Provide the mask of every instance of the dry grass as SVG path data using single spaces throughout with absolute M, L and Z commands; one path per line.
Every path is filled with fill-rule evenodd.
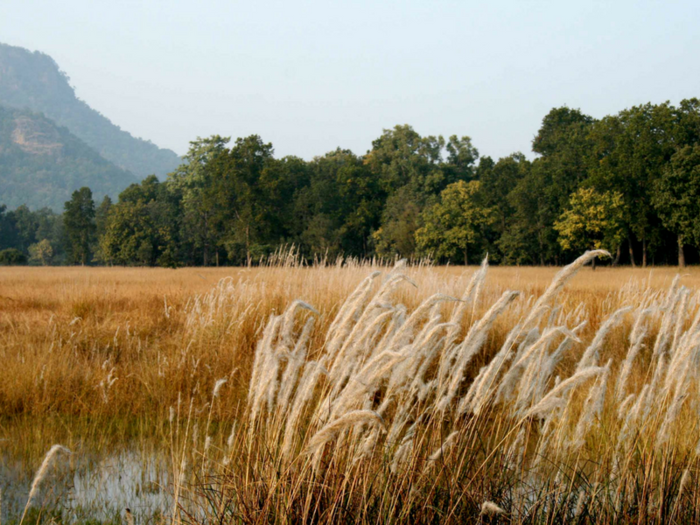
M 561 397 L 554 410 L 536 406 L 555 388 L 555 377 L 570 378 L 602 323 L 617 309 L 628 304 L 637 311 L 644 301 L 659 309 L 650 318 L 639 356 L 632 364 L 625 394 L 639 394 L 655 370 L 654 341 L 664 322 L 664 295 L 676 274 L 676 269 L 583 269 L 555 299 L 562 309 L 553 317 L 547 313 L 531 322 L 543 335 L 548 327 L 589 323 L 576 334 L 581 338 L 543 381 L 543 390 L 518 406 L 486 396 L 479 409 L 458 406 L 482 368 L 492 362 L 516 324 L 528 316 L 558 268 L 490 268 L 484 285 L 465 307 L 457 345 L 508 289 L 522 292 L 494 321 L 464 367 L 450 400 L 437 409 L 447 390 L 428 393 L 420 402 L 408 401 L 408 390 L 396 396 L 408 405 L 406 423 L 387 440 L 401 413 L 401 402 L 387 403 L 380 421 L 367 413 L 380 410 L 394 370 L 402 359 L 370 379 L 372 390 L 353 394 L 329 417 L 327 405 L 337 403 L 374 351 L 374 345 L 337 382 L 322 377 L 312 390 L 285 446 L 284 436 L 292 410 L 279 412 L 259 380 L 250 384 L 257 347 L 271 314 L 280 315 L 298 298 L 313 306 L 320 314 L 298 313 L 286 336 L 276 331 L 268 345 L 269 356 L 292 351 L 308 318 L 316 319 L 302 364 L 328 356 L 323 366 L 330 367 L 336 358 L 324 342 L 341 305 L 374 268 L 367 264 L 348 267 L 221 269 L 12 268 L 0 270 L 0 437 L 12 453 L 38 458 L 56 441 L 74 449 L 74 442 L 89 434 L 109 443 L 147 434 L 161 436 L 172 452 L 181 519 L 231 522 L 484 521 L 500 519 L 520 522 L 615 521 L 622 518 L 691 521 L 698 519 L 695 449 L 698 439 L 696 361 L 688 360 L 687 394 L 665 442 L 661 435 L 665 415 L 673 411 L 673 394 L 660 398 L 651 419 L 632 433 L 621 452 L 619 437 L 626 429 L 614 388 L 628 350 L 635 313 L 627 313 L 605 339 L 594 362 L 583 364 L 602 367 L 612 359 L 607 384 L 602 384 L 603 369 Z M 418 287 L 402 282 L 386 300 L 394 305 L 404 304 L 409 314 L 435 292 L 461 298 L 476 268 L 412 267 L 403 271 Z M 428 311 L 394 353 L 406 352 L 429 319 L 448 319 L 460 304 L 447 301 Z M 690 268 L 680 282 L 690 289 L 679 334 L 688 329 L 697 307 L 700 271 Z M 515 359 L 511 357 L 496 372 L 494 384 L 483 390 L 493 392 Z M 285 358 L 276 365 L 273 381 L 282 381 L 291 361 Z M 602 410 L 594 411 L 596 385 L 608 394 Z M 400 449 L 410 425 L 420 419 L 409 448 Z M 480 512 L 486 500 L 505 510 L 505 514 Z M 445 354 L 449 349 L 439 338 L 427 346 Z M 555 334 L 545 349 L 550 353 L 565 336 Z M 300 387 L 290 382 L 289 403 L 300 396 Z M 227 380 L 212 403 L 212 390 L 220 379 Z M 437 378 L 439 364 L 432 364 L 425 379 Z M 392 328 L 378 321 L 377 337 Z M 233 421 L 240 427 L 226 444 Z M 516 348 L 527 334 L 513 334 Z M 337 341 L 341 348 L 351 335 L 347 333 Z M 283 387 L 274 387 L 275 404 Z M 171 407 L 177 419 L 169 424 Z M 377 320 L 378 310 L 365 319 Z

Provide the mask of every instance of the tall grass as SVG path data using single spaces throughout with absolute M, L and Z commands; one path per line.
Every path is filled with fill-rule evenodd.
M 693 481 L 699 447 L 700 311 L 697 307 L 698 294 L 674 282 L 666 292 L 630 287 L 616 299 L 630 305 L 617 308 L 586 337 L 586 317 L 579 307 L 568 311 L 556 301 L 565 285 L 586 262 L 605 253 L 590 252 L 559 272 L 541 295 L 516 303 L 519 293 L 510 290 L 494 297 L 486 293 L 486 261 L 457 297 L 434 293 L 411 309 L 395 300 L 399 287 L 415 285 L 399 268 L 384 274 L 372 272 L 345 300 L 315 346 L 311 336 L 317 311 L 304 301 L 293 301 L 286 310 L 270 316 L 257 342 L 245 409 L 236 432 L 217 457 L 205 450 L 199 461 L 209 462 L 195 483 L 182 485 L 174 518 L 197 523 L 388 523 L 505 521 L 523 523 L 578 522 L 697 522 L 697 485 Z M 609 351 L 608 340 L 619 330 L 628 352 Z M 493 333 L 498 319 L 504 321 L 499 338 Z
M 172 511 L 167 520 L 196 523 L 515 522 L 698 522 L 697 476 L 700 322 L 696 271 L 673 280 L 673 270 L 586 270 L 576 275 L 591 253 L 564 270 L 524 268 L 437 268 L 426 264 L 387 266 L 381 262 L 323 261 L 309 268 L 280 253 L 278 263 L 250 269 L 129 270 L 125 269 L 9 269 L 0 275 L 0 354 L 4 374 L 0 386 L 0 441 L 3 453 L 21 456 L 34 470 L 51 444 L 59 441 L 78 455 L 88 435 L 103 451 L 146 435 L 170 454 Z

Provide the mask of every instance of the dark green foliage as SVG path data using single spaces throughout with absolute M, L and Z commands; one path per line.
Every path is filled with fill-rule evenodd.
M 91 261 L 92 246 L 96 229 L 95 224 L 95 208 L 91 190 L 86 186 L 72 193 L 71 200 L 65 203 L 64 220 L 64 227 L 67 241 L 66 248 L 69 264 L 79 264 L 84 265 Z
M 700 101 L 690 98 L 676 107 L 668 104 L 636 106 L 598 121 L 573 108 L 553 108 L 545 117 L 532 145 L 537 156 L 532 162 L 519 152 L 497 160 L 480 156 L 468 137 L 422 136 L 407 124 L 383 132 L 364 156 L 340 148 L 309 161 L 292 156 L 276 159 L 272 145 L 256 135 L 234 140 L 216 135 L 193 141 L 183 163 L 161 183 L 154 174 L 125 188 L 115 202 L 99 193 L 100 205 L 95 209 L 86 187 L 74 194 L 63 216 L 18 205 L 12 212 L 0 206 L 0 249 L 12 248 L 31 258 L 31 264 L 84 263 L 161 266 L 254 264 L 283 247 L 293 245 L 307 262 L 319 257 L 412 257 L 431 255 L 444 263 L 478 262 L 487 253 L 496 264 L 565 264 L 587 247 L 601 246 L 615 253 L 614 264 L 635 263 L 635 251 L 642 253 L 641 262 L 669 264 L 697 259 L 700 237 Z
M 14 248 L 9 248 L 0 251 L 0 266 L 21 265 L 27 265 L 27 257 L 20 251 Z
M 685 264 L 683 250 L 685 244 L 700 245 L 700 145 L 694 145 L 678 149 L 655 182 L 652 200 L 655 207 L 664 226 L 677 236 L 679 251 L 679 262 L 681 266 Z
M 0 43 L 0 104 L 18 109 L 26 109 L 43 114 L 85 142 L 105 159 L 140 178 L 153 173 L 163 177 L 178 166 L 180 159 L 173 151 L 159 148 L 151 142 L 136 138 L 121 129 L 104 116 L 91 108 L 83 101 L 77 98 L 66 74 L 62 72 L 52 58 L 45 54 L 7 45 Z
M 140 184 L 134 184 L 123 192 L 117 205 L 103 202 L 98 210 L 99 226 L 103 232 L 100 237 L 98 252 L 100 261 L 108 264 L 127 265 L 135 265 L 176 267 L 180 264 L 181 256 L 178 245 L 177 228 L 179 223 L 178 216 L 178 207 L 174 204 L 168 188 L 157 180 L 156 176 L 149 176 Z

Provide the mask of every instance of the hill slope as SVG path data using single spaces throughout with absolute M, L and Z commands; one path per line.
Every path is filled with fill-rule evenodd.
M 103 158 L 94 150 L 67 130 L 41 115 L 25 110 L 18 110 L 0 106 L 0 203 L 12 208 L 24 204 L 34 209 L 49 207 L 58 212 L 62 211 L 64 204 L 75 190 L 83 186 L 90 186 L 96 202 L 107 194 L 115 196 L 128 185 L 137 181 L 133 174 L 117 167 Z
M 40 112 L 81 139 L 106 159 L 141 178 L 154 173 L 160 177 L 174 170 L 180 164 L 180 158 L 171 150 L 158 148 L 154 143 L 134 137 L 114 124 L 108 119 L 76 97 L 67 77 L 50 56 L 39 52 L 31 52 L 23 48 L 0 44 L 0 105 Z

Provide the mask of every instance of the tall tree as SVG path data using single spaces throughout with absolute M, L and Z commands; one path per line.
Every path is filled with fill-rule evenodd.
M 168 183 L 160 183 L 155 176 L 149 176 L 139 184 L 131 185 L 120 194 L 118 203 L 110 206 L 104 201 L 101 206 L 101 213 L 106 213 L 106 222 L 104 226 L 104 233 L 100 240 L 100 253 L 103 261 L 112 264 L 175 267 L 182 264 L 182 254 L 179 248 L 180 241 L 178 233 L 181 210 L 168 187 Z
M 421 209 L 421 200 L 407 185 L 397 191 L 387 199 L 382 214 L 381 226 L 372 234 L 372 238 L 376 252 L 380 257 L 391 258 L 396 256 L 403 257 L 410 257 L 415 254 L 416 247 L 415 243 Z
M 16 249 L 19 243 L 19 235 L 14 217 L 7 209 L 6 205 L 0 205 L 0 250 L 12 248 Z
M 204 201 L 211 204 L 214 211 L 213 223 L 218 231 L 222 232 L 218 244 L 225 248 L 230 260 L 250 264 L 253 259 L 264 255 L 268 247 L 268 241 L 274 238 L 274 234 L 280 228 L 278 210 L 282 204 L 281 193 L 283 182 L 283 173 L 274 159 L 272 144 L 263 142 L 259 136 L 254 135 L 237 139 L 233 147 L 210 163 L 211 183 L 203 195 Z
M 95 231 L 95 208 L 91 190 L 87 186 L 73 192 L 71 199 L 65 203 L 64 222 L 65 233 L 68 241 L 67 245 L 68 263 L 73 264 L 80 264 L 85 265 L 91 261 L 91 245 Z
M 674 152 L 682 131 L 678 111 L 667 102 L 659 105 L 647 104 L 621 111 L 618 115 L 606 117 L 591 127 L 591 148 L 590 181 L 601 192 L 611 191 L 620 193 L 623 197 L 623 223 L 629 246 L 631 262 L 635 264 L 632 238 L 636 239 L 642 246 L 642 265 L 646 267 L 649 249 L 654 250 L 662 236 L 661 227 L 652 204 L 653 186 Z
M 559 219 L 555 222 L 554 227 L 559 233 L 559 242 L 563 249 L 578 252 L 591 249 L 605 249 L 612 251 L 618 247 L 622 238 L 622 196 L 618 193 L 598 193 L 592 188 L 581 188 L 571 195 L 570 207 L 562 213 Z
M 493 222 L 487 234 L 490 247 L 498 247 L 498 251 L 492 259 L 496 261 L 509 258 L 503 252 L 499 242 L 512 227 L 515 219 L 516 209 L 513 201 L 507 197 L 524 177 L 530 172 L 530 162 L 521 153 L 515 153 L 494 163 L 489 157 L 482 157 L 477 172 L 480 188 L 478 197 L 482 207 L 493 209 Z M 489 253 L 493 253 L 492 248 Z
M 678 263 L 680 267 L 685 267 L 685 257 L 684 246 L 688 243 L 698 245 L 700 241 L 700 145 L 682 147 L 674 154 L 669 165 L 664 168 L 661 175 L 655 182 L 653 198 L 653 204 L 665 226 L 677 236 L 678 250 Z
M 492 210 L 479 206 L 475 199 L 481 184 L 477 181 L 466 182 L 460 181 L 450 185 L 441 193 L 439 202 L 425 210 L 422 215 L 423 226 L 416 231 L 416 243 L 420 252 L 427 254 L 431 253 L 436 256 L 453 260 L 458 256 L 462 256 L 465 265 L 469 264 L 469 249 L 479 238 L 482 234 L 484 227 L 494 219 Z
M 574 192 L 587 177 L 587 168 L 589 144 L 589 129 L 595 120 L 576 109 L 562 107 L 552 109 L 544 118 L 541 126 L 533 142 L 533 151 L 541 156 L 534 160 L 527 173 L 514 189 L 508 201 L 514 208 L 518 221 L 511 225 L 499 244 L 507 260 L 522 261 L 526 259 L 542 264 L 560 262 L 561 248 L 556 241 L 557 234 L 553 227 L 556 220 L 568 203 L 570 194 Z
M 211 198 L 211 192 L 207 193 L 213 184 L 211 169 L 212 163 L 221 155 L 225 155 L 230 138 L 214 135 L 208 138 L 200 138 L 191 142 L 189 151 L 184 157 L 185 162 L 174 172 L 169 174 L 168 189 L 177 195 L 173 198 L 181 202 L 183 215 L 181 223 L 183 231 L 181 233 L 183 239 L 187 239 L 191 247 L 190 255 L 193 262 L 200 260 L 205 266 L 210 264 L 210 255 L 217 243 L 217 232 L 213 222 L 213 218 L 217 211 L 214 203 Z

